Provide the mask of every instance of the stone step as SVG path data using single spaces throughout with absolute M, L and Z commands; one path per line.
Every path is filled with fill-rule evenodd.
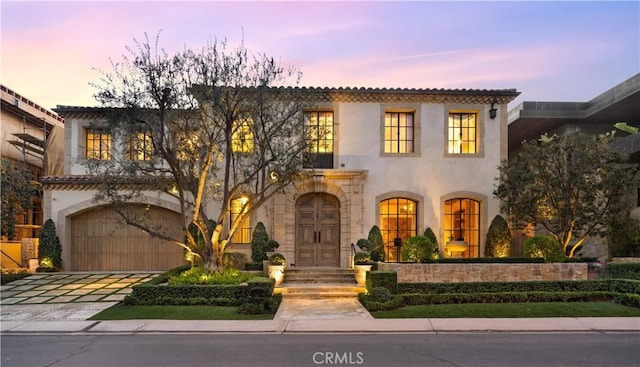
M 356 285 L 346 285 L 338 283 L 330 284 L 319 284 L 315 285 L 311 284 L 287 284 L 286 281 L 280 287 L 276 287 L 275 293 L 279 293 L 288 298 L 326 298 L 349 297 L 357 297 L 358 293 L 361 293 L 365 291 L 365 287 L 359 287 Z
M 331 268 L 294 268 L 290 269 L 285 269 L 284 281 L 288 284 L 344 284 L 349 285 L 356 284 L 355 277 L 353 269 Z

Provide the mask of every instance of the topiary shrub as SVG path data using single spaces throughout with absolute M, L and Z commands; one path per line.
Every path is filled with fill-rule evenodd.
M 388 289 L 392 294 L 396 294 L 398 287 L 397 276 L 396 272 L 374 271 L 367 272 L 366 281 L 366 288 L 369 293 L 372 289 L 378 287 L 384 287 Z
M 276 240 L 270 239 L 265 244 L 264 251 L 267 252 L 274 252 L 280 246 L 278 242 Z
M 510 255 L 511 251 L 511 244 L 512 236 L 507 222 L 502 216 L 496 215 L 493 219 L 488 230 L 487 235 L 485 249 L 485 256 L 490 257 L 506 257 Z
M 436 258 L 434 250 L 436 248 L 434 244 L 427 237 L 423 236 L 415 236 L 408 238 L 402 248 L 402 260 L 408 262 L 421 262 L 419 263 L 427 262 Z
M 40 266 L 38 271 L 59 271 L 62 266 L 61 252 L 62 252 L 60 241 L 56 233 L 55 223 L 49 218 L 43 225 L 41 231 L 39 240 L 38 255 Z
M 270 265 L 285 265 L 286 263 L 286 259 L 283 254 L 277 253 L 276 253 L 272 255 L 268 258 Z
M 371 260 L 375 262 L 381 261 L 380 262 L 384 261 L 384 243 L 383 239 L 382 234 L 378 226 L 374 225 L 369 232 L 367 240 L 369 241 L 370 245 L 369 252 L 371 256 Z
M 252 250 L 251 258 L 253 262 L 261 262 L 267 259 L 266 250 L 266 245 L 269 239 L 265 226 L 262 222 L 258 222 L 255 227 L 252 234 L 251 250 Z
M 368 239 L 366 239 L 362 238 L 358 240 L 356 244 L 358 248 L 359 248 L 364 251 L 369 252 L 371 248 L 371 244 Z
M 371 258 L 369 253 L 361 252 L 359 252 L 354 255 L 354 263 L 357 265 L 366 265 L 371 263 Z
M 526 240 L 523 247 L 524 256 L 535 258 L 544 258 L 546 262 L 558 262 L 563 261 L 566 257 L 562 250 L 561 245 L 556 240 L 549 236 L 535 236 Z
M 436 235 L 430 227 L 427 227 L 424 232 L 423 236 L 429 239 L 434 245 L 434 254 L 436 255 L 436 259 L 440 257 L 438 242 Z

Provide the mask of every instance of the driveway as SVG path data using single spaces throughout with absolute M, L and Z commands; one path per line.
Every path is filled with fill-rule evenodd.
M 116 304 L 132 291 L 131 286 L 151 280 L 159 274 L 146 272 L 147 273 L 65 273 L 37 274 L 0 286 L 0 321 L 52 320 L 84 320 L 103 310 Z

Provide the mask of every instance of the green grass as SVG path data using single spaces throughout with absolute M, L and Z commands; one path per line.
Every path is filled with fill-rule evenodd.
M 119 320 L 142 319 L 158 319 L 181 320 L 272 320 L 274 315 L 268 314 L 251 315 L 243 314 L 237 314 L 237 307 L 211 306 L 131 306 L 117 305 L 107 309 L 90 318 L 90 320 Z
M 539 317 L 640 317 L 640 309 L 607 302 L 587 302 L 553 303 L 510 303 L 488 304 L 461 304 L 409 306 L 394 310 L 371 312 L 373 318 L 516 318 Z

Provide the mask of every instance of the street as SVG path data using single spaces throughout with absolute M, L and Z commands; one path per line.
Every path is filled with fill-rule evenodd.
M 617 366 L 640 366 L 640 333 L 537 333 L 400 334 L 196 334 L 171 333 L 167 334 L 107 335 L 103 334 L 85 335 L 1 335 L 2 367 L 23 366 L 84 367 L 117 366 L 121 367 L 148 366 L 226 366 L 322 366 L 345 365 L 380 366 L 537 366 Z

